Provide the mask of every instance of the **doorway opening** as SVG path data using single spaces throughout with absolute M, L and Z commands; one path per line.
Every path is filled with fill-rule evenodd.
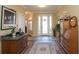
M 38 16 L 38 34 L 41 35 L 52 35 L 52 16 L 46 15 L 41 15 L 43 16 Z

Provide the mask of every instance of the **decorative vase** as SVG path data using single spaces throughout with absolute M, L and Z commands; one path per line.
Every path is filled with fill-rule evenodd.
M 16 37 L 16 34 L 14 33 L 11 35 L 14 37 Z

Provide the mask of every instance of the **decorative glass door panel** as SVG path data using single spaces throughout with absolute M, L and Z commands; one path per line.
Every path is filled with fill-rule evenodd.
M 42 34 L 47 34 L 48 32 L 48 17 L 47 16 L 43 16 L 42 19 L 42 26 L 41 31 L 42 29 Z
M 38 19 L 38 34 L 46 35 L 44 34 L 48 35 L 46 34 L 51 34 L 52 32 L 52 20 L 51 16 L 39 16 Z

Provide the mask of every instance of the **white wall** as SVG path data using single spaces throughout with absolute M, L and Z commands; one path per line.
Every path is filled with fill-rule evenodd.
M 25 20 L 24 16 L 20 13 L 19 12 L 17 17 L 18 19 L 18 29 L 21 28 L 24 33 L 25 31 Z

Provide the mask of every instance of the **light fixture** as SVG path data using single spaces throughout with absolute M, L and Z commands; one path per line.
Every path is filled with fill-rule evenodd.
M 40 8 L 46 7 L 46 5 L 38 5 L 38 7 L 42 7 Z
M 28 11 L 25 11 L 26 16 L 28 13 Z
M 30 16 L 28 20 L 32 20 L 32 16 L 31 18 Z

